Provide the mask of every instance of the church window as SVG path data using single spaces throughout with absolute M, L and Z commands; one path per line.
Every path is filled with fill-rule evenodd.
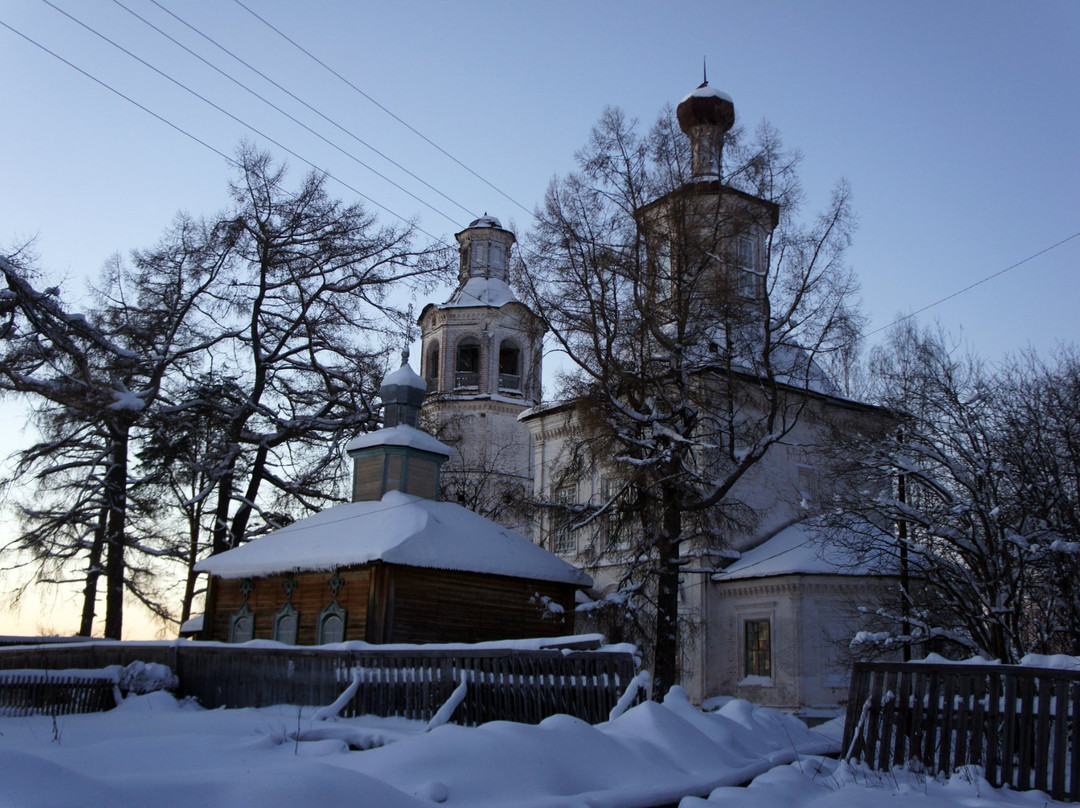
M 329 606 L 320 613 L 318 627 L 318 645 L 343 642 L 345 637 L 345 625 L 346 613 L 336 601 L 332 601 Z
M 809 508 L 818 498 L 818 475 L 816 469 L 808 466 L 799 466 L 797 469 L 797 477 L 796 484 L 797 494 L 799 499 L 798 503 L 800 508 Z
M 600 520 L 600 527 L 605 543 L 603 549 L 616 549 L 625 550 L 629 545 L 629 534 L 631 527 L 626 518 L 620 513 L 621 507 L 627 505 L 627 479 L 619 476 L 608 476 L 601 479 L 600 491 L 601 499 L 600 505 L 606 509 Z
M 254 616 L 245 602 L 230 619 L 229 638 L 229 643 L 241 643 L 251 641 L 254 637 Z
M 455 377 L 455 388 L 462 388 L 471 389 L 479 387 L 480 375 L 480 343 L 475 337 L 466 337 L 458 345 L 456 354 Z
M 489 243 L 484 241 L 474 241 L 471 245 L 471 267 L 477 269 L 484 268 L 487 263 Z
M 495 271 L 501 271 L 505 269 L 505 263 L 504 244 L 497 242 L 491 242 L 489 248 L 490 252 L 489 257 L 490 268 Z
M 674 288 L 674 275 L 671 245 L 670 241 L 665 239 L 656 247 L 654 266 L 655 278 L 654 282 L 655 294 L 657 302 L 662 302 L 670 299 Z
M 429 386 L 437 387 L 439 375 L 439 365 L 440 355 L 439 344 L 436 342 L 429 347 L 427 355 L 425 379 L 429 382 Z
M 758 269 L 756 241 L 748 237 L 739 237 L 737 240 L 738 294 L 743 297 L 750 298 L 759 298 L 762 293 L 762 276 Z
M 576 538 L 573 533 L 572 528 L 574 520 L 574 514 L 569 509 L 576 501 L 576 488 L 572 486 L 565 486 L 556 489 L 553 493 L 553 499 L 555 504 L 560 507 L 554 510 L 552 517 L 551 550 L 557 554 L 570 554 L 576 551 Z
M 286 603 L 279 612 L 275 615 L 274 624 L 273 639 L 284 644 L 296 644 L 298 627 L 298 612 L 290 603 Z
M 771 653 L 770 620 L 766 619 L 746 620 L 744 624 L 744 676 L 764 677 L 771 678 Z
M 499 390 L 521 391 L 521 380 L 520 365 L 521 351 L 513 341 L 505 340 L 500 344 L 499 355 Z

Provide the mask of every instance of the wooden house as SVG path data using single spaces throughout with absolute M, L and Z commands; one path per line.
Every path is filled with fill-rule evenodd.
M 353 502 L 320 512 L 233 550 L 205 559 L 196 568 L 210 574 L 206 611 L 199 639 L 236 642 L 262 638 L 297 644 L 319 644 L 355 640 L 377 643 L 467 642 L 572 634 L 576 591 L 593 583 L 584 573 L 516 533 L 454 503 L 438 501 L 439 472 L 451 449 L 416 427 L 417 414 L 424 397 L 425 381 L 405 364 L 385 379 L 381 392 L 386 411 L 386 427 L 353 440 L 347 448 L 354 465 Z

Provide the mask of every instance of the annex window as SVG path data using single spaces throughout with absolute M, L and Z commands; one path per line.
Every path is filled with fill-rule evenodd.
M 760 677 L 771 678 L 771 641 L 770 620 L 766 619 L 757 619 L 744 622 L 744 677 Z
M 329 606 L 320 613 L 319 617 L 317 641 L 319 645 L 343 642 L 345 637 L 345 625 L 346 611 L 334 600 Z
M 275 616 L 274 624 L 273 639 L 284 644 L 296 644 L 298 629 L 298 612 L 290 603 L 286 603 Z
M 254 638 L 254 616 L 245 602 L 230 619 L 229 638 L 229 643 L 242 643 L 250 641 Z
M 439 344 L 436 342 L 429 347 L 426 358 L 425 377 L 429 384 L 429 388 L 437 389 L 439 374 L 439 367 L 440 355 Z
M 556 489 L 553 493 L 553 500 L 556 505 L 561 507 L 554 509 L 552 516 L 551 547 L 553 553 L 560 554 L 570 554 L 576 551 L 576 538 L 571 530 L 574 520 L 574 513 L 568 509 L 576 502 L 576 486 L 565 486 Z
M 499 389 L 514 392 L 521 391 L 521 352 L 517 344 L 510 340 L 505 340 L 500 344 L 499 353 Z
M 475 337 L 466 337 L 458 345 L 456 354 L 455 371 L 455 388 L 475 389 L 479 387 L 480 373 L 480 343 Z

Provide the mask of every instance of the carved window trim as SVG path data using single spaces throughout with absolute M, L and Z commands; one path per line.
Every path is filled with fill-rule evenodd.
M 317 641 L 319 645 L 345 641 L 346 612 L 335 599 L 319 614 L 318 623 Z M 327 626 L 335 619 L 340 622 L 340 637 L 335 637 L 330 633 L 328 637 Z
M 295 645 L 297 641 L 299 625 L 299 615 L 297 610 L 287 601 L 282 608 L 277 613 L 274 618 L 273 635 L 273 639 L 278 642 L 291 645 Z M 283 625 L 287 626 L 288 620 L 291 620 L 291 636 L 287 633 L 283 632 Z
M 249 607 L 247 603 L 243 603 L 237 611 L 230 617 L 229 634 L 229 643 L 242 643 L 254 639 L 254 615 Z

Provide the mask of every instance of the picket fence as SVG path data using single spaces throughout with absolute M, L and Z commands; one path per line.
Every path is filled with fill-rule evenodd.
M 0 716 L 22 716 L 41 714 L 54 716 L 104 711 L 116 706 L 116 679 L 110 675 L 94 676 L 81 675 L 75 676 L 66 675 L 62 672 L 34 671 L 23 671 L 15 673 L 0 673 Z
M 1080 700 L 1080 671 L 997 665 L 909 663 L 856 663 L 851 681 L 843 747 L 846 756 L 881 770 L 900 765 L 922 767 L 929 773 L 950 773 L 968 764 L 980 765 L 991 785 L 1047 791 L 1054 799 L 1080 801 L 1080 723 L 1077 719 Z
M 257 707 L 281 704 L 317 706 L 333 703 L 357 676 L 359 687 L 340 713 L 345 716 L 368 714 L 430 720 L 464 681 L 465 697 L 451 717 L 456 724 L 474 725 L 500 719 L 534 724 L 553 714 L 569 714 L 593 724 L 604 721 L 635 678 L 635 661 L 629 653 L 557 649 L 529 650 L 464 647 L 452 650 L 431 650 L 418 646 L 405 649 L 359 651 L 292 646 L 254 647 L 192 642 L 164 644 L 105 643 L 89 645 L 0 648 L 0 670 L 15 668 L 94 668 L 140 660 L 166 663 L 178 676 L 177 695 L 195 697 L 204 707 Z M 645 693 L 637 693 L 631 703 L 643 701 Z

